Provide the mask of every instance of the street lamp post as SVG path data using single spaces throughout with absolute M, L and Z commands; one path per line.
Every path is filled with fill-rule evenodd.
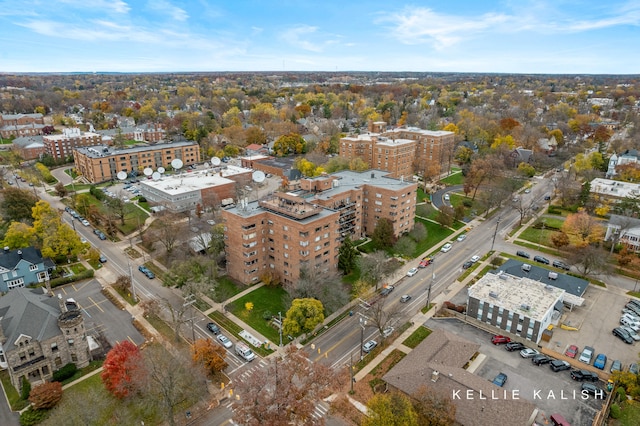
M 362 318 L 359 318 L 359 324 L 361 328 L 361 335 L 360 354 L 360 360 L 364 359 L 363 358 L 363 347 L 364 341 L 363 343 L 364 336 L 364 332 L 367 321 Z
M 436 277 L 436 275 L 434 271 L 432 274 L 432 279 L 429 284 L 427 295 L 427 299 L 426 306 L 427 311 L 429 310 L 430 304 L 430 297 L 432 285 L 435 281 Z
M 498 217 L 492 240 L 491 250 L 489 251 L 493 251 L 496 237 L 498 229 L 501 219 L 501 217 Z

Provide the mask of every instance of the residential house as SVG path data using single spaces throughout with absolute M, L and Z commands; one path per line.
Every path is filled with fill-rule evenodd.
M 11 250 L 5 247 L 0 254 L 0 292 L 5 293 L 16 288 L 28 286 L 32 284 L 43 283 L 48 279 L 50 273 L 55 266 L 51 260 L 47 258 L 43 258 L 40 250 L 33 247 L 26 247 L 21 249 Z
M 608 241 L 612 239 L 616 242 L 625 245 L 631 251 L 636 252 L 640 251 L 640 219 L 617 215 L 611 215 L 607 228 L 604 240 Z
M 606 178 L 612 178 L 617 174 L 616 167 L 627 164 L 638 164 L 640 161 L 640 153 L 635 149 L 629 149 L 618 155 L 615 153 L 610 157 L 606 174 Z

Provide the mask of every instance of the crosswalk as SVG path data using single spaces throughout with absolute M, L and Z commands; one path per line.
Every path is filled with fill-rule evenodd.
M 330 407 L 326 402 L 322 401 L 318 401 L 315 406 L 313 411 L 311 415 L 313 419 L 318 420 L 326 417 L 329 411 Z M 232 398 L 228 398 L 221 404 L 226 408 L 231 411 L 235 413 L 234 404 L 236 400 Z M 233 425 L 238 425 L 231 419 L 228 424 Z

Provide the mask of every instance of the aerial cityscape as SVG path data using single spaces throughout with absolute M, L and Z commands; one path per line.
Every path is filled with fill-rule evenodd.
M 241 1 L 225 6 L 213 2 L 55 1 L 44 3 L 2 2 L 3 48 L 0 58 L 0 375 L 5 402 L 0 404 L 0 425 L 317 425 L 340 426 L 417 425 L 639 425 L 640 257 L 640 63 L 634 54 L 639 41 L 640 6 L 630 2 L 451 2 L 446 4 L 325 1 L 322 5 Z

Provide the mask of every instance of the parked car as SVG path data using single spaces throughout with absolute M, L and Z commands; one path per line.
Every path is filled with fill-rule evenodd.
M 371 340 L 364 343 L 364 344 L 362 348 L 365 353 L 369 353 L 370 352 L 377 346 L 377 342 L 375 340 Z
M 601 353 L 602 354 L 598 354 L 595 360 L 593 366 L 601 370 L 603 370 L 607 362 L 607 357 L 606 355 Z
M 138 268 L 139 271 L 144 274 L 147 278 L 152 279 L 156 278 L 155 277 L 155 274 L 150 270 L 144 266 L 142 265 L 141 264 Z
M 392 285 L 387 285 L 381 290 L 380 295 L 384 297 L 385 296 L 389 295 L 394 289 L 394 286 Z
M 544 198 L 545 201 L 551 200 L 551 196 L 549 195 L 545 195 Z
M 222 334 L 218 334 L 216 338 L 225 348 L 231 348 L 233 344 L 232 344 L 231 340 Z
M 640 301 L 635 299 L 630 299 L 628 303 L 629 304 L 631 304 L 637 306 L 639 309 L 640 307 Z
M 411 277 L 417 274 L 418 270 L 418 268 L 412 268 L 407 272 L 407 276 Z
M 570 270 L 570 266 L 561 261 L 555 260 L 552 262 L 552 266 L 565 270 Z
M 503 387 L 507 380 L 507 375 L 504 373 L 500 372 L 493 380 L 492 383 L 500 387 Z
M 633 310 L 625 307 L 625 308 L 622 309 L 622 315 L 627 315 L 639 321 L 640 321 L 640 316 Z
M 594 348 L 587 346 L 585 346 L 579 358 L 579 361 L 588 364 L 590 364 L 594 353 Z
M 85 226 L 90 226 L 90 222 L 88 220 L 84 219 L 80 222 Z
M 545 264 L 550 264 L 550 262 L 547 258 L 540 256 L 536 256 L 538 255 L 534 256 L 533 260 L 540 263 Z
M 508 337 L 500 335 L 493 335 L 491 341 L 494 345 L 509 343 L 511 342 L 511 339 Z
M 445 253 L 451 250 L 452 246 L 450 243 L 446 243 L 441 249 L 440 251 Z
M 624 342 L 628 344 L 632 344 L 634 340 L 633 339 L 627 331 L 627 330 L 622 327 L 617 327 L 612 330 L 612 334 L 617 337 L 624 341 Z M 633 330 L 631 329 L 629 328 L 629 330 Z
M 460 242 L 464 241 L 466 238 L 466 234 L 462 234 L 457 237 L 457 241 Z
M 212 322 L 209 322 L 207 325 L 207 329 L 212 333 L 215 335 L 219 334 L 220 333 L 220 329 L 219 326 Z
M 575 358 L 578 352 L 578 347 L 575 345 L 570 345 L 565 352 L 565 355 L 571 358 Z
M 105 263 L 107 262 L 107 258 L 103 255 L 100 255 L 99 260 L 100 263 Z
M 479 259 L 480 261 L 480 256 L 476 255 L 475 255 L 471 257 L 470 261 L 474 263 L 478 261 Z
M 565 370 L 569 370 L 571 367 L 570 363 L 566 361 L 560 360 L 554 360 L 550 362 L 550 367 L 552 371 L 556 372 Z
M 599 378 L 597 374 L 593 372 L 586 370 L 572 370 L 570 374 L 571 378 L 576 381 L 590 381 L 595 382 L 599 380 Z
M 449 194 L 447 194 L 445 193 L 443 197 L 445 201 L 449 201 L 450 199 L 450 198 Z
M 390 336 L 394 331 L 394 327 L 388 326 L 390 327 L 387 327 L 383 330 L 382 335 L 385 338 Z
M 519 351 L 525 348 L 525 347 L 522 343 L 518 342 L 513 342 L 513 341 L 506 344 L 505 347 L 506 350 L 511 352 L 514 351 Z
M 640 316 L 640 307 L 639 307 L 634 304 L 628 303 L 629 304 L 625 305 L 624 309 L 628 310 L 635 314 L 635 315 Z
M 610 372 L 612 373 L 615 371 L 622 371 L 622 365 L 620 360 L 614 360 L 610 368 Z
M 99 231 L 98 236 L 100 240 L 105 240 L 107 239 L 106 235 L 102 232 L 100 232 Z
M 538 365 L 546 364 L 551 362 L 552 359 L 549 357 L 545 355 L 541 354 L 535 356 L 531 359 L 533 364 Z
M 421 260 L 418 267 L 420 268 L 424 268 L 428 266 L 428 265 L 432 263 L 432 259 L 428 257 L 426 257 Z
M 471 267 L 472 265 L 473 267 L 473 262 L 469 261 L 466 261 L 462 266 L 463 269 L 467 269 Z
M 540 352 L 534 349 L 528 348 L 526 348 L 521 351 L 520 352 L 520 356 L 523 358 L 531 358 L 535 356 L 540 354 Z
M 637 375 L 639 371 L 639 368 L 637 363 L 632 363 L 631 365 L 630 363 L 629 369 L 628 371 L 633 374 L 635 374 Z
M 621 317 L 620 322 L 621 325 L 629 327 L 636 331 L 640 330 L 640 323 L 627 317 L 622 316 L 624 317 Z
M 530 254 L 524 251 L 519 250 L 519 251 L 516 252 L 517 256 L 529 259 L 530 258 Z
M 400 301 L 401 303 L 405 303 L 411 300 L 412 296 L 406 294 L 402 296 L 401 295 Z
M 594 395 L 595 398 L 599 399 L 603 399 L 605 394 L 605 391 L 597 386 L 593 384 L 589 383 L 582 383 L 581 388 L 582 394 L 589 394 Z

